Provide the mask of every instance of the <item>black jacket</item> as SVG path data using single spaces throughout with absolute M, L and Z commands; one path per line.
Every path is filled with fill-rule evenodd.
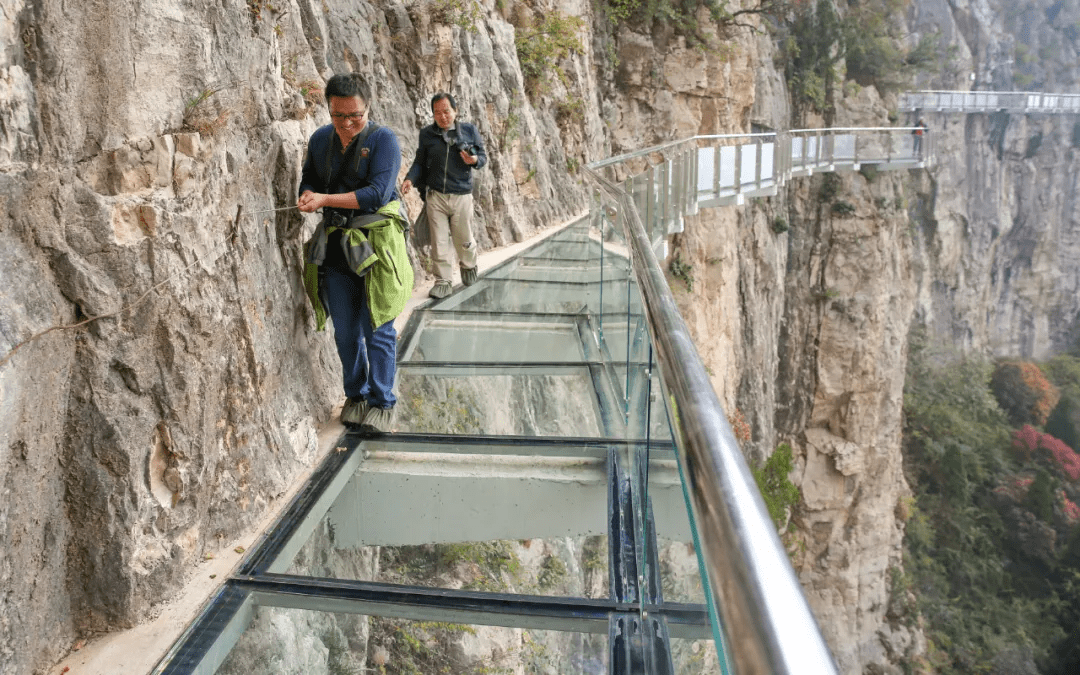
M 416 157 L 405 178 L 421 190 L 421 196 L 429 189 L 449 194 L 467 194 L 472 192 L 472 171 L 486 165 L 487 159 L 482 137 L 471 123 L 456 122 L 453 128 L 444 131 L 434 123 L 421 129 Z M 477 163 L 471 166 L 465 163 L 460 156 L 460 149 L 466 149 L 478 159 Z

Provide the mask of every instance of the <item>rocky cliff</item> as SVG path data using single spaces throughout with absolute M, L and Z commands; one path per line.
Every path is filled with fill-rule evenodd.
M 1079 137 L 1076 116 L 1007 114 L 945 115 L 931 113 L 926 117 L 939 144 L 938 166 L 910 190 L 918 227 L 918 317 L 938 339 L 962 348 L 999 356 L 1021 356 L 1042 359 L 1074 347 L 1080 337 L 1080 267 L 1080 218 L 1076 189 Z M 1080 9 L 1068 2 L 954 3 L 919 2 L 912 13 L 916 31 L 940 30 L 956 48 L 951 67 L 924 81 L 927 87 L 1043 91 L 1069 93 L 1080 91 L 1080 74 L 1076 66 L 1080 45 Z
M 307 224 L 294 212 L 265 210 L 292 205 L 306 137 L 327 118 L 317 92 L 330 73 L 351 70 L 367 74 L 374 86 L 373 119 L 399 132 L 407 166 L 433 90 L 449 89 L 488 140 L 491 162 L 478 187 L 479 239 L 484 248 L 505 244 L 583 208 L 585 192 L 572 171 L 583 162 L 676 137 L 788 126 L 790 108 L 769 35 L 741 29 L 721 31 L 702 8 L 696 35 L 658 23 L 617 26 L 579 1 L 514 3 L 267 0 L 86 2 L 0 0 L 0 185 L 0 661 L 0 674 L 33 672 L 54 663 L 80 637 L 137 624 L 183 582 L 193 563 L 246 527 L 315 459 L 315 429 L 338 399 L 337 359 L 326 337 L 314 334 L 298 280 L 299 248 Z M 713 209 L 690 221 L 676 248 L 693 270 L 694 288 L 680 291 L 682 307 L 729 412 L 739 409 L 753 430 L 745 452 L 758 461 L 783 440 L 795 445 L 803 500 L 789 527 L 795 566 L 844 672 L 886 672 L 920 647 L 920 637 L 889 618 L 888 568 L 898 565 L 902 527 L 895 514 L 907 491 L 900 470 L 899 432 L 906 336 L 913 319 L 971 349 L 1044 355 L 1076 340 L 1078 270 L 1072 121 L 1065 118 L 930 117 L 943 159 L 927 174 L 800 179 L 783 195 L 742 209 Z M 909 16 L 915 33 L 937 27 L 959 49 L 934 86 L 959 86 L 967 77 L 1008 90 L 1018 72 L 1059 90 L 1077 79 L 1043 59 L 1017 65 L 1018 43 L 1063 65 L 1076 55 L 1075 8 L 1035 2 L 1018 14 L 978 3 L 917 0 Z M 582 18 L 581 49 L 557 62 L 562 75 L 537 86 L 523 74 L 514 34 L 555 11 Z M 868 88 L 841 91 L 836 124 L 885 124 L 892 100 Z M 828 207 L 838 198 L 854 206 L 841 216 Z M 791 225 L 788 233 L 775 233 L 777 216 Z
M 452 12 L 436 15 L 426 4 L 227 1 L 113 3 L 5 0 L 0 25 L 6 47 L 0 56 L 0 209 L 0 359 L 0 673 L 29 673 L 54 663 L 79 637 L 136 624 L 181 585 L 192 564 L 252 523 L 315 457 L 315 429 L 340 396 L 336 357 L 325 335 L 315 335 L 299 281 L 299 249 L 306 224 L 295 211 L 267 212 L 293 203 L 307 135 L 328 119 L 318 97 L 323 82 L 333 72 L 361 70 L 374 84 L 373 119 L 398 131 L 406 148 L 406 169 L 432 92 L 445 88 L 459 94 L 462 118 L 474 120 L 490 142 L 492 161 L 479 186 L 482 245 L 501 245 L 583 208 L 583 192 L 566 170 L 568 158 L 598 153 L 604 143 L 588 50 L 567 66 L 577 95 L 591 97 L 563 134 L 550 97 L 528 99 L 516 56 L 513 25 L 490 5 L 473 28 Z M 514 6 L 516 20 L 528 20 L 534 9 Z

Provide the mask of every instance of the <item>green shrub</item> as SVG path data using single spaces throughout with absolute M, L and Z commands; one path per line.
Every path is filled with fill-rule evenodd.
M 791 446 L 785 443 L 778 446 L 761 468 L 751 470 L 770 516 L 778 528 L 783 526 L 789 509 L 797 504 L 800 497 L 800 490 L 787 478 L 793 469 L 793 452 Z
M 671 276 L 683 282 L 686 286 L 688 291 L 692 292 L 694 287 L 693 270 L 690 264 L 686 263 L 681 257 L 680 253 L 676 252 L 669 263 L 669 269 Z
M 842 181 L 840 177 L 834 173 L 828 173 L 823 176 L 820 188 L 818 194 L 818 200 L 823 203 L 831 203 L 835 200 L 839 193 L 842 185 Z
M 569 55 L 581 53 L 583 49 L 579 35 L 584 27 L 584 22 L 581 17 L 565 15 L 556 11 L 546 15 L 536 26 L 519 28 L 515 40 L 518 57 L 528 89 L 533 93 L 543 93 L 548 89 L 552 77 L 565 81 L 566 75 L 559 62 Z
M 849 202 L 840 200 L 833 203 L 831 207 L 831 212 L 836 215 L 843 217 L 854 215 L 856 211 L 856 207 Z
M 473 0 L 432 0 L 429 6 L 429 14 L 434 22 L 450 26 L 458 26 L 465 30 L 472 32 L 476 31 L 482 16 L 482 11 L 478 3 Z
M 789 230 L 789 225 L 786 219 L 782 217 L 775 217 L 772 222 L 772 228 L 773 232 L 777 234 L 781 234 Z
M 1040 468 L 1029 488 L 1024 502 L 1025 506 L 1041 520 L 1048 523 L 1052 521 L 1055 498 L 1054 493 L 1054 482 L 1050 473 Z

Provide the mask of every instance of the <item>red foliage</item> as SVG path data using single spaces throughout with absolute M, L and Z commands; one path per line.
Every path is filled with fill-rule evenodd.
M 1013 445 L 1028 458 L 1040 450 L 1047 451 L 1055 463 L 1069 480 L 1073 481 L 1080 480 L 1080 456 L 1062 441 L 1048 434 L 1040 432 L 1030 425 L 1026 425 L 1021 429 L 1013 433 Z
M 1042 370 L 1032 362 L 1020 362 L 1019 366 L 1024 383 L 1036 394 L 1037 399 L 1032 411 L 1033 416 L 1038 424 L 1043 425 L 1060 399 L 1060 391 L 1046 377 Z
M 741 443 L 751 440 L 752 436 L 751 428 L 740 409 L 735 408 L 729 420 L 734 434 L 737 440 Z
M 1080 520 L 1080 507 L 1063 494 L 1062 495 L 1062 505 L 1064 514 L 1066 518 L 1070 523 L 1074 524 Z
M 993 491 L 996 493 L 1009 496 L 1012 500 L 1018 503 L 1022 502 L 1026 496 L 1029 488 L 1035 479 L 1029 477 L 1015 477 L 1007 482 L 999 485 Z

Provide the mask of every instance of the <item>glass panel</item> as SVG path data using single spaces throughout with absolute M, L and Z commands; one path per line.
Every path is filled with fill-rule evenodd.
M 715 643 L 711 640 L 696 640 L 672 638 L 671 643 L 672 660 L 674 671 L 677 675 L 719 675 L 723 672 L 719 662 Z
M 277 675 L 329 675 L 369 673 L 441 675 L 474 675 L 497 673 L 526 673 L 542 675 L 561 675 L 567 673 L 606 674 L 608 657 L 607 635 L 424 621 L 266 606 L 256 607 L 251 622 L 217 673 L 221 675 L 248 675 L 252 673 L 273 673 Z
M 327 520 L 321 523 L 307 545 L 300 551 L 288 573 L 295 575 L 367 581 L 469 591 L 601 599 L 609 596 L 607 536 L 602 534 L 583 537 L 515 539 L 500 539 L 394 546 L 361 546 L 342 540 L 340 522 Z
M 692 603 L 705 603 L 705 596 L 700 575 L 696 550 L 677 462 L 669 451 L 654 452 L 649 464 L 648 491 L 656 529 L 659 568 L 663 600 L 667 602 Z
M 521 257 L 526 259 L 543 258 L 578 261 L 583 260 L 599 260 L 599 243 L 591 241 L 586 242 L 578 241 L 567 241 L 556 239 L 550 239 L 522 253 Z
M 730 146 L 720 147 L 720 185 L 721 189 L 734 189 L 736 184 L 735 169 L 737 148 Z
M 851 134 L 842 134 L 834 137 L 834 159 L 838 160 L 843 159 L 847 160 L 854 159 L 855 155 L 856 137 Z
M 767 182 L 766 179 L 770 179 L 775 180 L 774 171 L 774 165 L 775 143 L 769 142 L 762 145 L 762 179 Z
M 716 152 L 716 148 L 710 147 L 698 149 L 697 166 L 698 173 L 697 190 L 700 192 L 712 192 L 714 188 Z
M 598 260 L 576 265 L 571 261 L 550 261 L 542 258 L 530 259 L 518 259 L 488 273 L 486 277 L 490 279 L 513 279 L 527 281 L 559 281 L 575 283 L 596 283 L 600 281 L 602 273 L 605 280 L 626 279 L 629 274 L 629 266 L 627 260 L 610 251 L 605 251 L 603 263 L 603 274 Z
M 757 153 L 757 146 L 753 144 L 740 146 L 741 154 L 741 177 L 740 175 L 741 184 L 745 186 L 754 184 L 756 180 Z
M 424 312 L 407 346 L 402 351 L 400 361 L 483 362 L 579 362 L 587 360 L 578 318 L 555 315 L 539 316 L 505 315 L 476 313 Z
M 603 312 L 626 311 L 625 281 L 605 279 L 603 286 L 599 284 L 532 281 L 522 281 L 510 279 L 490 279 L 461 290 L 431 307 L 431 311 L 462 310 L 480 311 L 578 314 L 590 311 L 599 311 L 602 292 Z M 634 311 L 640 312 L 640 303 L 636 302 L 632 305 Z M 622 293 L 617 292 L 621 286 Z
M 607 491 L 607 450 L 605 446 L 573 444 L 536 446 L 520 443 L 474 445 L 370 439 L 363 442 L 354 472 L 320 503 L 325 504 L 296 526 L 291 540 L 281 549 L 298 553 L 271 566 L 294 575 L 506 593 L 602 598 L 608 596 Z
M 403 363 L 398 369 L 398 394 L 396 432 L 484 435 L 601 437 L 605 435 L 592 373 L 587 367 L 483 368 L 478 366 L 440 367 Z
M 627 315 L 609 314 L 603 316 L 603 327 L 604 358 L 610 362 L 625 363 L 628 359 L 632 362 L 644 362 L 647 357 L 647 337 L 643 317 L 639 315 Z M 628 335 L 630 338 L 630 349 L 628 353 L 627 346 Z

